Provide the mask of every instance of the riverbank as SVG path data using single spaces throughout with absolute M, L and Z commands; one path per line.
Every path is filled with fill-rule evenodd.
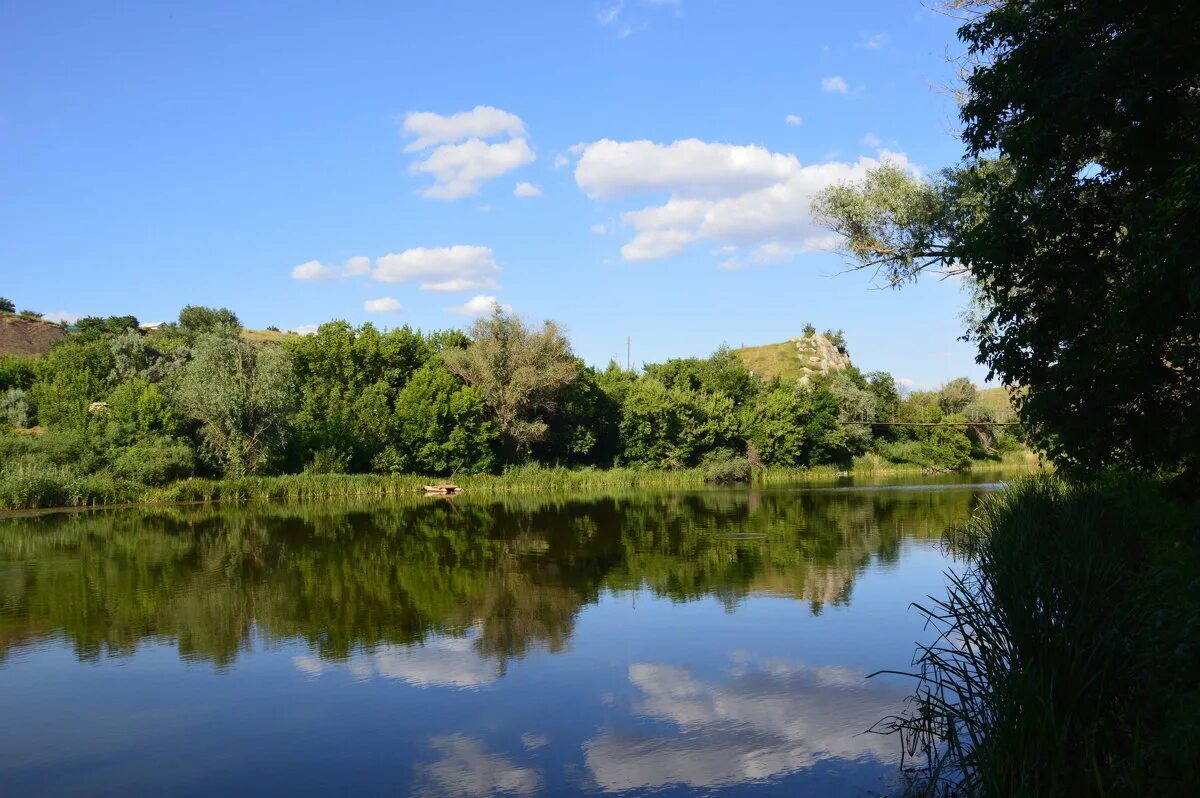
M 295 500 L 356 496 L 418 495 L 423 485 L 441 479 L 414 475 L 342 474 L 298 474 L 220 479 L 191 478 L 155 488 L 120 480 L 106 473 L 79 475 L 66 470 L 16 470 L 0 473 L 0 510 L 23 510 L 118 505 L 163 504 L 206 501 Z M 600 469 L 576 469 L 530 466 L 510 469 L 499 475 L 456 475 L 453 481 L 470 494 L 492 495 L 538 492 L 566 492 L 635 487 L 697 487 L 712 483 L 714 475 L 709 469 L 650 470 L 626 468 Z M 924 470 L 916 465 L 891 463 L 870 454 L 856 460 L 849 471 L 828 465 L 806 469 L 761 469 L 751 474 L 753 484 L 830 481 L 846 476 L 920 475 Z M 978 461 L 975 470 L 1020 473 L 1038 467 L 1033 453 L 1024 452 L 996 461 Z
M 1046 476 L 1025 479 L 985 501 L 953 541 L 973 565 L 952 579 L 946 598 L 921 608 L 943 635 L 917 658 L 920 682 L 910 713 L 890 724 L 925 761 L 914 772 L 914 794 L 982 796 L 1035 795 L 1185 795 L 1200 779 L 1195 751 L 1200 749 L 1200 691 L 1194 677 L 1200 670 L 1200 551 L 1197 506 L 1169 499 L 1162 484 L 1128 477 L 1083 486 Z

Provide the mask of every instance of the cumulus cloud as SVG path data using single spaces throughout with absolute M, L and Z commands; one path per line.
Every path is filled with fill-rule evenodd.
M 522 181 L 516 184 L 514 191 L 514 196 L 524 198 L 534 198 L 543 196 L 541 190 L 535 185 L 531 183 Z
M 664 145 L 645 140 L 624 142 L 603 140 L 584 146 L 575 169 L 576 184 L 592 199 L 614 200 L 645 193 L 667 193 L 665 202 L 621 213 L 621 220 L 634 234 L 620 250 L 626 261 L 650 261 L 682 254 L 691 244 L 701 241 L 749 249 L 754 262 L 777 262 L 802 252 L 830 249 L 837 241 L 811 218 L 810 206 L 814 194 L 830 185 L 862 178 L 868 170 L 885 161 L 915 172 L 905 155 L 884 151 L 876 158 L 861 158 L 854 162 L 801 163 L 794 155 L 772 152 L 758 145 L 745 146 L 688 139 Z
M 483 316 L 491 313 L 495 307 L 499 307 L 503 312 L 509 313 L 513 310 L 511 306 L 500 303 L 497 297 L 489 295 L 477 295 L 468 300 L 463 304 L 446 308 L 446 312 L 468 316 Z
M 377 258 L 372 276 L 377 281 L 389 283 L 419 282 L 421 290 L 449 292 L 499 287 L 494 278 L 500 271 L 491 248 L 482 246 L 457 245 L 449 247 L 429 248 L 421 247 L 390 254 Z
M 403 312 L 403 307 L 399 301 L 391 297 L 383 297 L 376 299 L 366 300 L 363 306 L 365 311 L 371 313 Z
M 844 94 L 848 92 L 848 86 L 845 80 L 840 76 L 832 76 L 821 79 L 821 87 L 822 91 L 836 93 L 840 93 Z
M 629 681 L 642 694 L 633 711 L 667 726 L 661 731 L 606 729 L 584 745 L 586 762 L 599 785 L 605 790 L 646 792 L 669 785 L 711 788 L 776 777 L 811 767 L 821 762 L 873 761 L 883 767 L 893 767 L 899 756 L 895 742 L 862 731 L 902 706 L 905 690 L 893 684 L 868 682 L 864 674 L 839 667 L 812 668 L 796 663 L 765 661 L 733 667 L 730 680 L 700 680 L 684 669 L 650 662 L 629 667 Z
M 792 126 L 801 126 L 803 123 L 803 117 L 796 114 L 788 114 L 785 118 L 786 123 Z
M 311 260 L 294 267 L 291 272 L 292 279 L 308 281 L 328 280 L 343 277 L 359 276 L 367 273 L 370 268 L 370 259 L 363 256 L 356 256 L 348 259 L 340 266 L 323 263 L 317 260 Z
M 334 278 L 337 274 L 335 269 L 316 260 L 311 260 L 294 267 L 291 272 L 292 279 L 311 281 L 312 280 L 322 280 Z
M 319 324 L 304 324 L 292 328 L 288 331 L 294 333 L 301 335 L 312 335 L 316 333 L 319 327 Z
M 404 149 L 408 152 L 426 153 L 410 167 L 413 174 L 428 174 L 434 178 L 434 183 L 421 191 L 424 197 L 447 200 L 477 195 L 481 184 L 532 162 L 536 157 L 528 144 L 523 121 L 512 113 L 489 106 L 478 106 L 472 110 L 445 116 L 429 112 L 413 112 L 404 116 L 404 133 L 416 137 Z M 501 141 L 488 142 L 494 138 L 505 138 Z
M 411 112 L 405 115 L 403 125 L 404 133 L 415 137 L 404 149 L 410 152 L 420 151 L 439 144 L 461 141 L 472 138 L 489 138 L 505 135 L 515 138 L 525 137 L 524 122 L 516 115 L 491 106 L 480 105 L 471 110 L 448 115 L 441 115 L 429 112 Z
M 868 147 L 879 148 L 883 145 L 883 141 L 877 136 L 872 133 L 867 133 L 862 139 L 862 143 Z

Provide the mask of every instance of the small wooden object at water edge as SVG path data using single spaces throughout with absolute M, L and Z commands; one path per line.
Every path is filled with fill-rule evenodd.
M 451 483 L 443 483 L 436 485 L 426 485 L 422 487 L 426 495 L 437 495 L 442 496 L 457 495 L 462 493 L 463 489 L 458 486 Z

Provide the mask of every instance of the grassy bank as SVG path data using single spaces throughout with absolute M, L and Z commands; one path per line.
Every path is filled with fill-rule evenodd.
M 302 474 L 221 479 L 190 478 L 159 487 L 149 487 L 102 472 L 82 475 L 68 467 L 16 467 L 0 470 L 0 509 L 9 510 L 103 505 L 231 500 L 304 499 L 340 496 L 377 496 L 417 494 L 422 485 L 442 480 L 432 477 L 365 474 Z M 491 495 L 530 492 L 565 492 L 634 487 L 698 487 L 714 481 L 712 469 L 651 470 L 623 468 L 603 469 L 574 469 L 533 466 L 511 469 L 500 475 L 457 475 L 453 481 L 472 494 Z M 829 465 L 807 469 L 767 469 L 754 472 L 751 480 L 760 484 L 830 480 L 849 474 L 862 476 L 915 475 L 922 473 L 920 466 L 893 464 L 870 454 L 856 461 L 849 472 Z M 977 467 L 983 470 L 1026 470 L 1037 463 L 1024 456 L 1011 456 L 1003 460 L 981 462 Z
M 923 608 L 942 633 L 938 642 L 918 654 L 919 689 L 909 713 L 885 725 L 905 735 L 907 751 L 918 753 L 916 792 L 937 795 L 1186 795 L 1200 779 L 1200 691 L 1194 677 L 1200 670 L 1200 555 L 1195 507 L 1169 500 L 1155 482 L 1126 479 L 1085 486 L 1070 485 L 1054 477 L 1032 477 L 985 501 L 955 542 L 973 563 L 961 575 L 952 577 L 948 596 Z

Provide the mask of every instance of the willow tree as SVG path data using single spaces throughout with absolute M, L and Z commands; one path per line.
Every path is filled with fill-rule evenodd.
M 1193 241 L 1200 224 L 1200 38 L 1192 1 L 1168 0 L 1150 5 L 1109 0 L 1081 3 L 1030 0 L 1018 3 L 959 3 L 976 11 L 958 31 L 968 48 L 962 110 L 964 163 L 927 180 L 885 165 L 857 184 L 833 187 L 815 199 L 814 211 L 842 236 L 847 253 L 862 268 L 877 269 L 888 284 L 897 286 L 929 270 L 969 273 L 980 302 L 967 335 L 978 344 L 978 359 L 1006 384 L 1024 386 L 1016 400 L 1022 416 L 1060 467 L 1086 472 L 1112 465 L 1167 472 L 1200 489 L 1200 252 Z
M 237 477 L 260 472 L 282 444 L 296 399 L 288 353 L 282 347 L 270 345 L 259 348 L 232 334 L 215 332 L 201 335 L 194 346 L 191 360 L 175 380 L 173 395 L 176 403 L 186 416 L 198 422 L 205 455 L 222 469 L 225 475 Z
M 561 393 L 578 378 L 578 368 L 567 339 L 556 324 L 548 320 L 540 330 L 529 329 L 517 316 L 505 312 L 496 304 L 491 315 L 476 321 L 470 330 L 471 344 L 464 349 L 450 349 L 442 353 L 446 366 L 476 391 L 499 429 L 511 457 L 526 457 L 533 444 L 545 437 L 548 427 L 546 417 L 556 411 Z

